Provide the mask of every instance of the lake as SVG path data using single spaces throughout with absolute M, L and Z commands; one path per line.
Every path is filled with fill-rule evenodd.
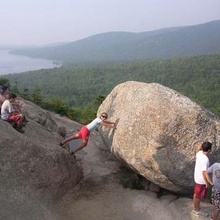
M 33 70 L 48 69 L 56 67 L 59 67 L 59 65 L 55 64 L 53 61 L 44 59 L 32 58 L 26 56 L 10 54 L 9 52 L 11 51 L 7 50 L 0 50 L 0 75 L 4 75 L 12 73 L 19 73 L 28 71 Z

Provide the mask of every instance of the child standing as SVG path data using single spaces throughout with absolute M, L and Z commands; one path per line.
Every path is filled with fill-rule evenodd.
M 220 163 L 214 163 L 213 165 L 208 168 L 205 174 L 208 181 L 213 187 L 212 188 L 211 201 L 215 208 L 212 214 L 212 220 L 217 220 L 219 218 L 220 208 Z M 212 174 L 212 180 L 209 175 L 209 174 Z

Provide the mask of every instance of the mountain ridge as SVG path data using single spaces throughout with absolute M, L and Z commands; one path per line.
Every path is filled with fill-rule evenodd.
M 202 24 L 180 27 L 175 27 L 167 28 L 151 31 L 137 33 L 127 32 L 110 32 L 94 35 L 77 41 L 54 47 L 34 48 L 36 49 L 13 50 L 12 53 L 26 55 L 33 57 L 38 57 L 47 59 L 58 60 L 74 64 L 97 63 L 128 60 L 149 59 L 159 59 L 189 56 L 220 52 L 220 20 L 216 20 Z

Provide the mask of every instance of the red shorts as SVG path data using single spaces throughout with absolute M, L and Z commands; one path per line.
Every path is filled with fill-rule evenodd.
M 78 135 L 81 140 L 85 140 L 88 141 L 90 133 L 90 132 L 87 128 L 86 126 L 83 126 L 79 132 L 77 132 Z
M 7 120 L 8 122 L 13 121 L 17 121 L 21 118 L 20 117 L 19 115 L 10 115 Z
M 208 190 L 208 188 L 206 188 L 206 185 L 200 184 L 195 183 L 194 188 L 194 193 L 196 196 L 196 198 L 201 200 L 206 198 Z

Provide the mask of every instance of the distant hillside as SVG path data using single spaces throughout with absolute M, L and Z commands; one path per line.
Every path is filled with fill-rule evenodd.
M 138 33 L 120 32 L 114 32 L 99 34 L 77 41 L 59 46 L 30 49 L 17 50 L 13 50 L 13 53 L 18 54 L 27 55 L 31 57 L 37 57 L 55 60 L 59 60 L 73 64 L 97 63 L 106 62 L 143 59 L 170 58 L 197 55 L 220 52 L 220 20 L 214 21 L 203 24 L 191 26 L 170 28 L 147 32 Z

